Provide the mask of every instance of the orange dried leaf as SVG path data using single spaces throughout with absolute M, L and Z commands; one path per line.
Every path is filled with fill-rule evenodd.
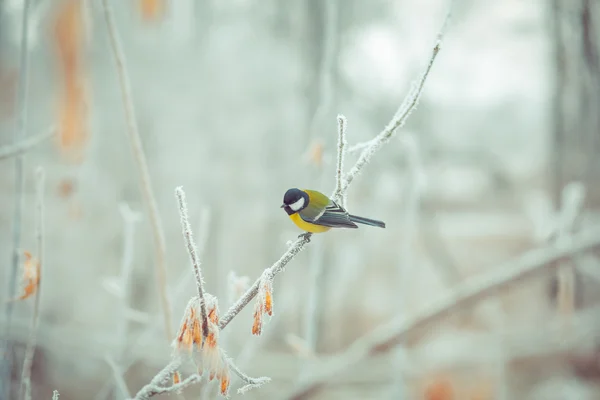
M 140 12 L 144 20 L 148 21 L 155 20 L 159 19 L 159 18 L 164 11 L 164 4 L 163 0 L 139 0 L 139 6 Z
M 321 167 L 323 163 L 323 159 L 324 147 L 322 143 L 320 142 L 315 142 L 311 147 L 309 151 L 309 158 L 310 162 L 318 167 Z
M 198 319 L 193 320 L 193 325 L 192 332 L 193 342 L 199 346 L 202 344 L 202 331 L 200 327 L 200 324 Z
M 173 375 L 173 384 L 177 384 L 180 383 L 181 379 L 180 380 L 180 375 L 178 371 L 176 371 Z
M 58 51 L 59 58 L 66 80 L 72 79 L 74 75 L 79 75 L 80 71 L 80 63 L 84 31 L 81 4 L 81 0 L 64 0 L 59 4 L 59 8 L 54 26 L 54 38 Z
M 260 335 L 262 332 L 262 307 L 259 307 L 255 310 L 254 315 L 254 320 L 252 328 L 252 334 L 255 335 Z
M 70 178 L 65 178 L 60 181 L 60 182 L 58 186 L 58 192 L 59 196 L 63 198 L 67 198 L 71 196 L 74 192 L 75 190 L 75 185 L 76 187 L 74 180 Z
M 270 316 L 272 316 L 272 295 L 270 290 L 266 290 L 265 293 L 265 309 L 266 313 Z
M 29 251 L 24 251 L 25 261 L 23 267 L 23 283 L 24 281 L 23 294 L 17 298 L 19 300 L 23 300 L 28 298 L 35 294 L 39 285 L 40 275 L 40 261 L 34 258 Z
M 454 389 L 452 383 L 448 379 L 442 378 L 438 378 L 426 386 L 424 392 L 424 396 L 423 396 L 425 400 L 454 400 L 455 398 Z
M 59 146 L 63 155 L 67 160 L 76 163 L 83 161 L 83 151 L 88 141 L 88 133 L 86 124 L 87 116 L 83 84 L 67 84 L 68 88 L 63 97 L 60 103 L 60 119 L 58 136 L 59 140 Z
M 214 324 L 218 325 L 219 320 L 218 315 L 216 311 L 216 308 L 214 308 L 209 312 L 208 317 L 208 319 Z
M 226 370 L 222 375 L 220 379 L 220 392 L 222 396 L 227 397 L 230 384 L 230 379 L 228 370 Z

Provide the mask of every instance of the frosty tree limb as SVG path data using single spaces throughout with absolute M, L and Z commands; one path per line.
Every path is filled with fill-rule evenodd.
M 392 138 L 398 128 L 402 127 L 412 112 L 418 104 L 424 85 L 439 52 L 443 35 L 443 30 L 438 36 L 427 66 L 415 88 L 411 90 L 401 105 L 392 119 L 381 132 L 364 147 L 356 163 L 346 176 L 345 183 L 343 189 L 346 190 L 354 179 L 370 161 L 373 155 L 386 143 Z
M 288 399 L 300 400 L 305 398 L 316 390 L 328 380 L 363 359 L 392 347 L 406 339 L 412 333 L 436 322 L 462 307 L 470 306 L 483 299 L 515 283 L 554 271 L 560 263 L 555 262 L 571 255 L 600 246 L 600 228 L 587 231 L 571 236 L 570 244 L 561 246 L 547 246 L 529 251 L 518 258 L 498 266 L 492 272 L 481 277 L 473 279 L 457 286 L 451 293 L 429 304 L 409 318 L 397 317 L 354 342 L 344 353 L 333 357 L 320 368 L 295 391 Z
M 44 251 L 44 200 L 45 172 L 40 166 L 36 170 L 36 229 L 35 233 L 37 245 L 37 261 L 40 265 L 37 269 L 37 285 L 34 296 L 34 306 L 32 316 L 31 326 L 22 369 L 21 378 L 21 384 L 19 394 L 19 399 L 27 400 L 31 400 L 31 369 L 35 350 L 37 329 L 39 324 L 40 304 L 40 293 L 42 278 L 42 270 L 45 262 Z
M 243 373 L 236 365 L 231 358 L 227 357 L 227 355 L 221 349 L 221 355 L 223 359 L 228 365 L 229 367 L 246 385 L 237 390 L 239 394 L 243 394 L 252 389 L 257 388 L 271 381 L 271 378 L 265 377 L 253 378 Z
M 207 311 L 204 293 L 205 294 L 203 277 L 201 272 L 197 249 L 194 241 L 191 227 L 189 221 L 185 193 L 180 185 L 176 190 L 176 195 L 178 200 L 182 231 L 186 244 L 196 281 L 196 282 L 200 304 L 202 323 L 203 338 L 208 337 L 209 332 Z
M 18 156 L 26 152 L 52 136 L 53 136 L 55 132 L 55 128 L 53 127 L 42 133 L 20 141 L 13 144 L 0 147 L 0 160 Z
M 169 393 L 177 391 L 182 389 L 200 380 L 200 376 L 196 374 L 189 377 L 178 384 L 167 387 L 163 387 L 164 384 L 169 381 L 170 377 L 178 370 L 181 365 L 181 357 L 176 357 L 157 374 L 154 377 L 150 382 L 138 391 L 133 399 L 136 400 L 144 400 L 158 394 Z
M 60 397 L 58 390 L 54 390 L 53 393 L 52 400 L 59 400 L 59 395 Z
M 284 270 L 287 263 L 293 259 L 310 241 L 311 234 L 306 234 L 300 236 L 281 257 L 281 258 L 265 271 L 246 292 L 244 295 L 239 298 L 219 320 L 219 327 L 222 331 L 231 321 L 258 293 L 259 287 L 264 278 L 272 280 L 276 275 Z
M 125 57 L 115 24 L 113 12 L 108 0 L 102 0 L 103 9 L 113 55 L 115 59 L 127 124 L 127 130 L 138 169 L 141 188 L 152 228 L 156 261 L 156 274 L 160 300 L 164 321 L 165 332 L 169 341 L 173 338 L 171 323 L 171 314 L 169 302 L 167 295 L 166 268 L 166 247 L 163 228 L 153 191 L 145 154 L 143 150 L 131 94 L 131 84 L 125 64 Z
M 332 197 L 334 201 L 339 202 L 342 207 L 346 206 L 346 192 L 343 188 L 344 186 L 344 164 L 346 148 L 347 145 L 346 134 L 347 121 L 345 116 L 341 114 L 337 116 L 338 130 L 337 162 L 336 165 L 336 185 Z

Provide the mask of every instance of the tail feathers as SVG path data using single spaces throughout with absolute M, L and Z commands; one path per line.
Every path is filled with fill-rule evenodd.
M 349 215 L 349 217 L 352 222 L 383 228 L 386 226 L 384 222 L 367 218 L 357 216 L 353 215 Z

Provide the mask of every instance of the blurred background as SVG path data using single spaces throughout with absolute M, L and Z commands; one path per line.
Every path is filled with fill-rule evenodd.
M 387 229 L 342 230 L 317 236 L 274 282 L 274 314 L 259 337 L 251 335 L 253 302 L 221 333 L 220 344 L 250 376 L 270 376 L 273 382 L 245 394 L 246 399 L 286 398 L 319 357 L 344 351 L 354 341 L 397 315 L 411 315 L 467 279 L 482 276 L 530 249 L 598 224 L 600 152 L 600 3 L 595 0 L 507 0 L 500 2 L 455 0 L 441 51 L 427 81 L 418 107 L 395 138 L 378 152 L 349 190 L 347 208 L 354 214 L 386 221 Z M 312 188 L 328 194 L 334 189 L 338 113 L 346 115 L 349 146 L 370 140 L 384 128 L 427 64 L 450 3 L 445 0 L 305 0 L 277 1 L 111 0 L 125 56 L 136 117 L 166 242 L 167 294 L 171 311 L 170 329 L 176 331 L 187 302 L 197 292 L 181 230 L 175 187 L 184 186 L 208 292 L 218 297 L 220 314 L 286 250 L 286 243 L 300 233 L 278 206 L 289 187 Z M 100 0 L 30 0 L 28 33 L 29 62 L 26 137 L 36 137 L 55 127 L 53 135 L 25 153 L 21 252 L 35 252 L 35 167 L 45 168 L 46 251 L 44 256 L 38 341 L 32 369 L 32 398 L 49 399 L 56 388 L 64 399 L 124 399 L 115 382 L 112 363 L 134 394 L 171 359 L 156 277 L 156 246 L 127 129 L 122 92 Z M 573 289 L 564 301 L 555 273 L 517 284 L 424 330 L 401 347 L 370 358 L 330 380 L 310 397 L 317 399 L 600 399 L 600 282 L 597 249 L 572 260 Z M 12 145 L 17 122 L 23 0 L 1 0 L 0 5 L 0 147 Z M 34 299 L 13 302 L 10 331 L 4 307 L 0 321 L 9 349 L 3 361 L 11 376 L 0 381 L 0 398 L 16 399 Z M 0 271 L 2 302 L 10 299 L 15 191 L 15 159 L 0 159 Z M 194 385 L 183 393 L 188 398 L 217 398 L 219 387 L 214 383 Z M 565 338 L 553 328 L 564 313 L 574 318 Z M 242 383 L 234 376 L 230 393 L 234 399 Z M 347 155 L 346 170 L 356 162 L 359 151 Z M 21 294 L 22 261 L 17 276 L 16 295 Z M 182 370 L 184 377 L 196 370 L 190 362 Z

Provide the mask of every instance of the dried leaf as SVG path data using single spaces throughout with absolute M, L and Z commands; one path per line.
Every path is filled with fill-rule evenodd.
M 139 9 L 143 19 L 146 21 L 155 21 L 159 19 L 164 14 L 165 5 L 163 0 L 139 0 Z

